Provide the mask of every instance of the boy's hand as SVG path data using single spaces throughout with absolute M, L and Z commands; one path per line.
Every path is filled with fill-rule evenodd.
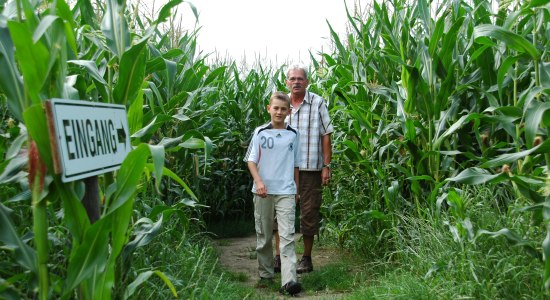
M 267 196 L 267 189 L 264 184 L 263 181 L 259 181 L 257 182 L 256 183 L 256 194 L 262 198 L 266 198 Z

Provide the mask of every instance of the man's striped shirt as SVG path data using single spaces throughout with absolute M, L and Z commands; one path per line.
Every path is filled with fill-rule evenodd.
M 322 169 L 323 163 L 323 152 L 321 140 L 322 136 L 332 133 L 334 130 L 325 101 L 319 96 L 311 92 L 307 91 L 302 104 L 298 107 L 291 107 L 292 111 L 290 115 L 286 118 L 286 122 L 298 130 L 300 137 L 301 159 L 300 170 L 307 171 L 318 171 Z

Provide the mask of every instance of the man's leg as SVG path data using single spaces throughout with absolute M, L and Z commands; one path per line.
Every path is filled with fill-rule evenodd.
M 276 251 L 276 255 L 280 256 L 280 251 L 279 247 L 280 243 L 280 239 L 278 231 L 275 231 L 274 234 L 275 243 Z
M 314 241 L 314 236 L 307 236 L 303 235 L 304 249 L 304 251 L 303 256 L 307 256 L 311 257 L 311 254 Z
M 299 263 L 297 269 L 297 273 L 313 272 L 313 266 L 311 257 L 314 240 L 314 236 L 319 233 L 320 217 L 320 209 L 322 198 L 321 172 L 315 171 L 317 172 L 300 171 L 300 206 L 301 212 L 300 227 L 304 243 L 304 252 L 302 258 Z

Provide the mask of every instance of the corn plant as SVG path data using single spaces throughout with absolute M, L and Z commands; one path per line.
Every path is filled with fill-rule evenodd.
M 81 1 L 72 9 L 63 1 L 47 2 L 19 0 L 6 3 L 0 25 L 0 63 L 3 69 L 0 90 L 6 97 L 10 115 L 23 124 L 29 136 L 21 135 L 26 142 L 15 143 L 23 150 L 27 148 L 28 160 L 10 154 L 7 168 L 3 168 L 2 183 L 21 182 L 21 167 L 29 162 L 28 188 L 31 192 L 33 224 L 33 250 L 19 234 L 10 216 L 10 210 L 2 204 L 2 228 L 1 241 L 14 250 L 15 262 L 30 274 L 26 281 L 33 282 L 33 278 L 38 278 L 38 298 L 43 299 L 53 296 L 64 298 L 104 299 L 112 297 L 113 287 L 121 283 L 115 279 L 116 261 L 127 242 L 135 198 L 144 174 L 153 174 L 158 189 L 162 176 L 166 175 L 183 186 L 192 199 L 197 199 L 184 182 L 164 166 L 164 147 L 145 144 L 134 138 L 134 147 L 117 172 L 102 175 L 100 188 L 102 203 L 100 219 L 90 219 L 81 202 L 82 196 L 88 186 L 80 182 L 62 183 L 59 174 L 54 174 L 50 145 L 43 102 L 52 98 L 76 99 L 123 104 L 129 107 L 129 122 L 135 133 L 142 124 L 142 113 L 133 108 L 143 96 L 148 41 L 154 29 L 138 37 L 132 33 L 125 18 L 126 6 L 123 1 L 108 1 L 95 7 L 88 1 Z M 55 219 L 50 219 L 52 213 L 62 216 L 62 224 L 70 234 L 71 245 L 65 254 L 66 267 L 61 274 L 52 274 L 48 267 L 50 254 L 48 230 Z M 24 293 L 31 297 L 34 286 L 26 287 L 19 274 L 11 274 L 9 292 Z M 160 11 L 155 25 L 165 20 L 171 7 L 182 1 L 172 1 Z M 77 13 L 82 17 L 76 20 L 72 17 Z M 100 12 L 101 23 L 95 12 Z M 17 154 L 18 148 L 9 151 Z
M 540 225 L 547 224 L 548 214 L 545 207 L 548 202 L 548 195 L 546 191 L 549 162 L 548 147 L 548 103 L 550 82 L 548 76 L 548 38 L 542 33 L 547 30 L 548 8 L 544 3 L 525 3 L 517 6 L 518 13 L 509 14 L 509 7 L 501 5 L 499 13 L 499 25 L 485 24 L 476 26 L 473 33 L 475 41 L 496 57 L 501 57 L 500 61 L 494 62 L 495 67 L 498 71 L 496 78 L 498 90 L 498 107 L 490 107 L 485 111 L 493 115 L 485 118 L 495 124 L 487 129 L 489 144 L 508 142 L 509 147 L 503 149 L 500 154 L 480 161 L 478 166 L 466 169 L 456 176 L 447 179 L 450 181 L 471 184 L 481 184 L 486 183 L 495 184 L 503 182 L 511 186 L 519 198 L 524 198 L 532 204 L 522 210 L 533 212 L 536 224 Z M 479 235 L 488 234 L 492 236 L 504 236 L 513 244 L 518 246 L 527 245 L 532 242 L 520 238 L 518 234 L 507 228 L 494 232 L 480 231 Z M 544 285 L 546 289 L 550 288 L 550 263 L 547 258 L 550 253 L 546 237 L 542 243 L 542 256 L 545 264 Z M 499 128 L 494 125 L 501 127 L 500 140 L 496 135 Z
M 548 156 L 547 126 L 548 72 L 548 39 L 546 35 L 548 19 L 548 1 L 524 2 L 502 2 L 496 11 L 488 1 L 456 2 L 452 1 L 428 2 L 392 1 L 383 3 L 375 2 L 365 17 L 348 15 L 350 26 L 345 42 L 332 29 L 333 54 L 324 53 L 321 61 L 313 61 L 320 71 L 319 90 L 328 91 L 337 130 L 335 137 L 337 150 L 336 159 L 342 167 L 342 182 L 352 172 L 362 174 L 357 183 L 365 187 L 359 190 L 373 200 L 353 207 L 365 207 L 360 212 L 368 212 L 377 209 L 387 213 L 417 212 L 420 217 L 444 203 L 458 223 L 453 225 L 460 237 L 474 241 L 474 224 L 468 223 L 467 212 L 461 203 L 460 189 L 450 183 L 489 184 L 512 189 L 518 197 L 529 199 L 533 205 L 523 210 L 533 212 L 539 225 L 546 224 L 544 207 L 547 196 L 540 191 L 545 185 Z M 328 204 L 327 214 L 334 216 L 336 225 L 350 219 L 358 211 L 335 215 L 341 189 L 337 188 L 334 199 Z M 528 245 L 528 251 L 534 250 L 532 243 L 518 238 L 519 234 L 504 231 L 491 234 L 505 236 L 518 245 Z M 346 226 L 347 236 L 360 235 L 359 231 L 349 231 L 351 224 Z M 548 289 L 549 267 L 545 262 L 545 284 Z M 548 252 L 545 238 L 542 251 L 544 255 Z M 354 221 L 359 229 L 362 222 Z

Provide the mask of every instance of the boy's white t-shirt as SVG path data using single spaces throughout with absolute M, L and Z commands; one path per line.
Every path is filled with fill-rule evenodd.
M 267 194 L 278 195 L 296 194 L 297 189 L 294 179 L 294 168 L 299 166 L 300 161 L 299 148 L 299 134 L 295 129 L 288 125 L 283 129 L 274 129 L 271 123 L 256 128 L 245 159 L 256 163 L 259 174 L 267 189 Z M 252 192 L 256 193 L 255 183 L 252 188 Z

